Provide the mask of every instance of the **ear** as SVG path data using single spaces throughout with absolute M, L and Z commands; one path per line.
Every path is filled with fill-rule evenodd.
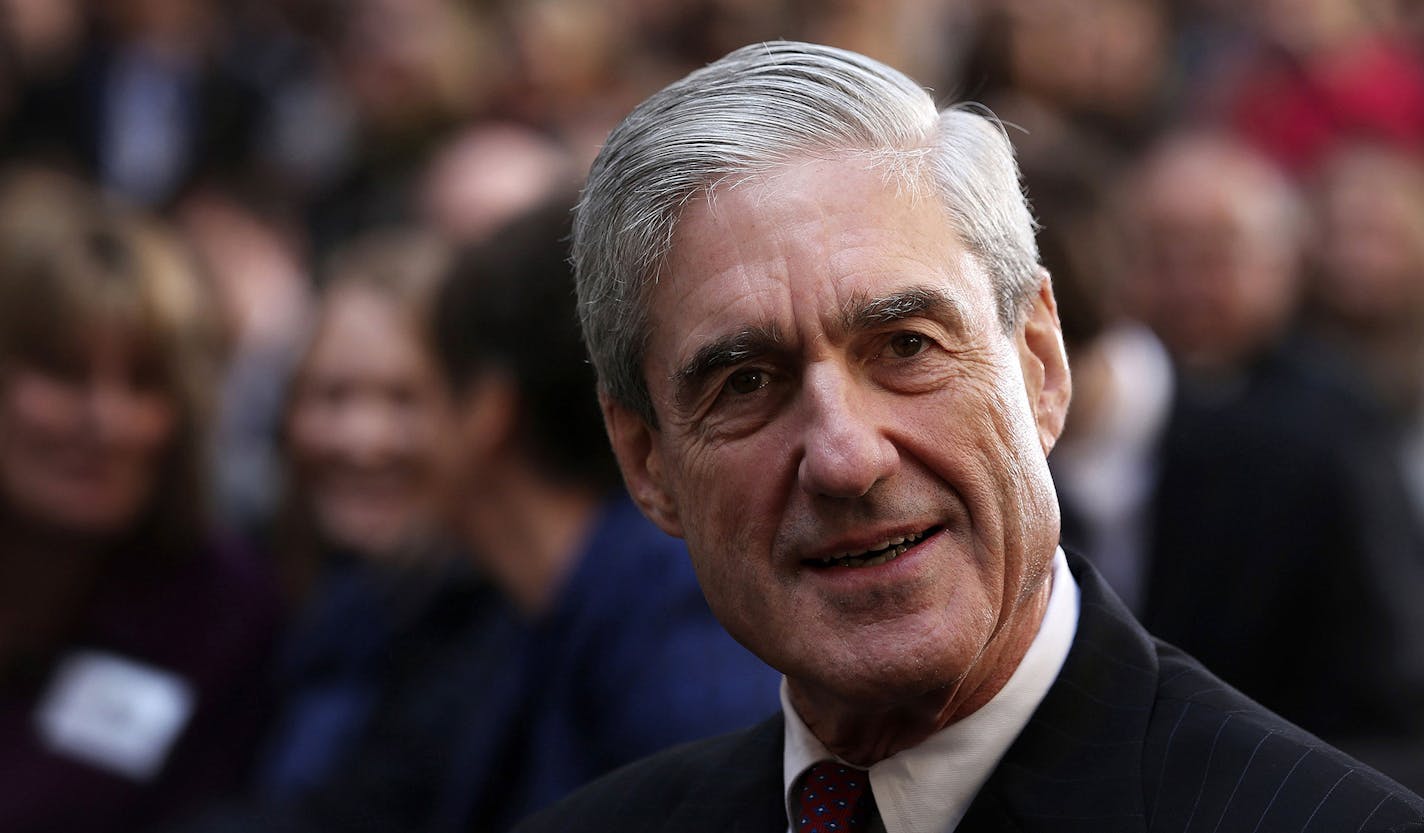
M 471 381 L 457 403 L 457 416 L 464 454 L 464 464 L 477 468 L 491 460 L 498 451 L 513 441 L 518 419 L 519 399 L 515 384 L 506 374 L 497 372 L 481 372 L 478 377 Z
M 1040 284 L 1026 312 L 1019 337 L 1019 348 L 1026 389 L 1037 425 L 1041 445 L 1046 456 L 1051 451 L 1063 430 L 1071 394 L 1071 379 L 1061 326 L 1048 272 L 1039 268 Z
M 683 533 L 676 501 L 664 469 L 658 430 L 648 425 L 644 418 L 615 401 L 605 393 L 600 393 L 600 405 L 612 447 L 631 497 L 645 515 L 664 531 L 673 536 L 681 537 Z

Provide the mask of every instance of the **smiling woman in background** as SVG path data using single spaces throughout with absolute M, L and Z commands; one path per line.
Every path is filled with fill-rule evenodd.
M 411 230 L 388 229 L 356 239 L 333 255 L 309 344 L 292 383 L 283 431 L 289 486 L 277 539 L 292 615 L 281 653 L 277 681 L 281 704 L 255 774 L 257 795 L 268 800 L 292 800 L 329 779 L 358 743 L 401 663 L 421 661 L 421 649 L 397 648 L 410 633 L 425 641 L 446 607 L 476 606 L 467 562 L 456 558 L 438 519 L 449 476 L 450 397 L 437 370 L 425 322 L 432 293 L 449 257 L 445 246 L 430 236 Z
M 285 423 L 286 448 L 292 475 L 292 511 L 304 517 L 288 519 L 289 535 L 311 535 L 318 544 L 386 562 L 420 559 L 439 535 L 436 522 L 449 469 L 440 451 L 450 429 L 450 398 L 437 371 L 424 323 L 431 294 L 449 256 L 442 244 L 420 233 L 391 230 L 364 236 L 337 253 L 331 264 L 312 340 L 298 370 Z
M 76 181 L 39 171 L 19 171 L 0 181 L 0 830 L 124 831 L 138 829 L 226 787 L 237 773 L 262 710 L 255 693 L 275 620 L 275 594 L 267 577 L 245 553 L 210 536 L 205 513 L 204 428 L 216 354 L 200 286 L 186 260 L 159 230 L 107 203 Z

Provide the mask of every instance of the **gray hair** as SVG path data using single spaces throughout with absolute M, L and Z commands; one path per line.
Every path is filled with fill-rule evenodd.
M 649 296 L 667 255 L 681 210 L 692 200 L 709 197 L 715 189 L 820 153 L 862 152 L 907 184 L 931 183 L 945 206 L 951 229 L 992 276 L 1000 321 L 1008 330 L 1016 324 L 1038 280 L 1034 221 L 1021 191 L 1011 144 L 997 120 L 962 106 L 938 110 L 928 93 L 900 72 L 862 55 L 826 46 L 782 41 L 746 46 L 672 84 L 645 100 L 611 133 L 593 165 L 574 218 L 572 252 L 583 334 L 601 386 L 617 402 L 657 425 L 642 366 L 649 329 Z

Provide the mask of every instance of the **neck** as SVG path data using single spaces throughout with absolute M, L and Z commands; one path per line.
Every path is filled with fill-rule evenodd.
M 1411 310 L 1409 314 L 1378 318 L 1365 322 L 1353 322 L 1351 327 L 1338 326 L 1332 334 L 1335 342 L 1364 367 L 1368 380 L 1381 400 L 1393 414 L 1406 420 L 1415 419 L 1424 405 L 1424 380 L 1417 370 L 1424 359 L 1424 327 L 1421 323 L 1421 315 Z
M 976 712 L 997 695 L 1015 672 L 1040 629 L 1051 592 L 1052 576 L 1051 572 L 1033 593 L 1022 601 L 1002 628 L 990 639 L 974 663 L 955 683 L 885 707 L 868 708 L 862 703 L 848 702 L 828 690 L 788 678 L 790 701 L 809 730 L 836 756 L 853 764 L 866 767 L 920 743 L 933 734 Z
M 591 488 L 552 481 L 528 466 L 515 464 L 487 481 L 494 485 L 465 503 L 469 508 L 464 522 L 468 540 L 483 566 L 518 608 L 533 619 L 547 612 L 582 549 L 590 526 L 603 499 Z
M 101 544 L 11 520 L 0 524 L 0 538 L 4 543 L 0 550 L 0 669 L 7 669 L 20 659 L 46 653 L 61 643 L 83 612 L 104 564 L 104 550 Z

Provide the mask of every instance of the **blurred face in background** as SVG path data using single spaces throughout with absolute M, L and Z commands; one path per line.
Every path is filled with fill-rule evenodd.
M 1119 115 L 1132 113 L 1145 104 L 1162 74 L 1168 29 L 1159 3 L 1133 0 L 1014 0 L 993 7 L 1007 26 L 1007 63 L 1017 86 L 1070 109 Z
M 1300 55 L 1324 52 L 1345 45 L 1374 29 L 1393 25 L 1392 19 L 1399 15 L 1389 2 L 1360 2 L 1356 0 L 1250 0 L 1230 10 L 1239 16 L 1245 25 L 1261 32 L 1274 43 Z
M 1152 157 L 1131 190 L 1124 217 L 1133 232 L 1133 265 L 1128 286 L 1132 311 L 1154 330 L 1177 360 L 1189 367 L 1213 372 L 1238 365 L 1281 334 L 1295 305 L 1298 292 L 1298 233 L 1293 224 L 1288 185 L 1246 150 L 1218 139 L 1189 137 L 1172 143 Z
M 451 429 L 450 403 L 414 317 L 391 297 L 371 288 L 345 285 L 328 296 L 317 334 L 298 380 L 288 424 L 291 459 L 321 534 L 331 543 L 371 555 L 393 553 L 431 526 L 444 496 L 448 468 L 441 451 Z
M 6 503 L 25 521 L 68 534 L 105 537 L 119 534 L 136 522 L 153 497 L 164 457 L 174 437 L 178 408 L 164 385 L 165 376 L 156 355 L 120 326 L 106 326 L 77 342 L 67 354 L 39 359 L 13 358 L 0 367 L 0 490 Z
M 1424 164 L 1417 158 L 1379 148 L 1360 146 L 1343 151 L 1330 161 L 1321 184 L 1318 207 L 1320 220 L 1318 294 L 1331 316 L 1356 326 L 1416 322 L 1424 311 Z
M 501 76 L 501 44 L 492 40 L 461 4 L 443 0 L 358 0 L 343 4 L 335 50 L 342 88 L 350 95 L 362 121 L 379 132 L 401 133 L 422 130 L 447 118 L 461 116 L 488 95 L 490 81 Z
M 559 144 L 530 129 L 512 124 L 494 123 L 471 128 L 440 148 L 423 176 L 420 189 L 421 208 L 426 221 L 449 239 L 467 242 L 481 242 L 519 215 L 527 213 L 561 187 L 572 187 L 576 182 L 568 154 Z

